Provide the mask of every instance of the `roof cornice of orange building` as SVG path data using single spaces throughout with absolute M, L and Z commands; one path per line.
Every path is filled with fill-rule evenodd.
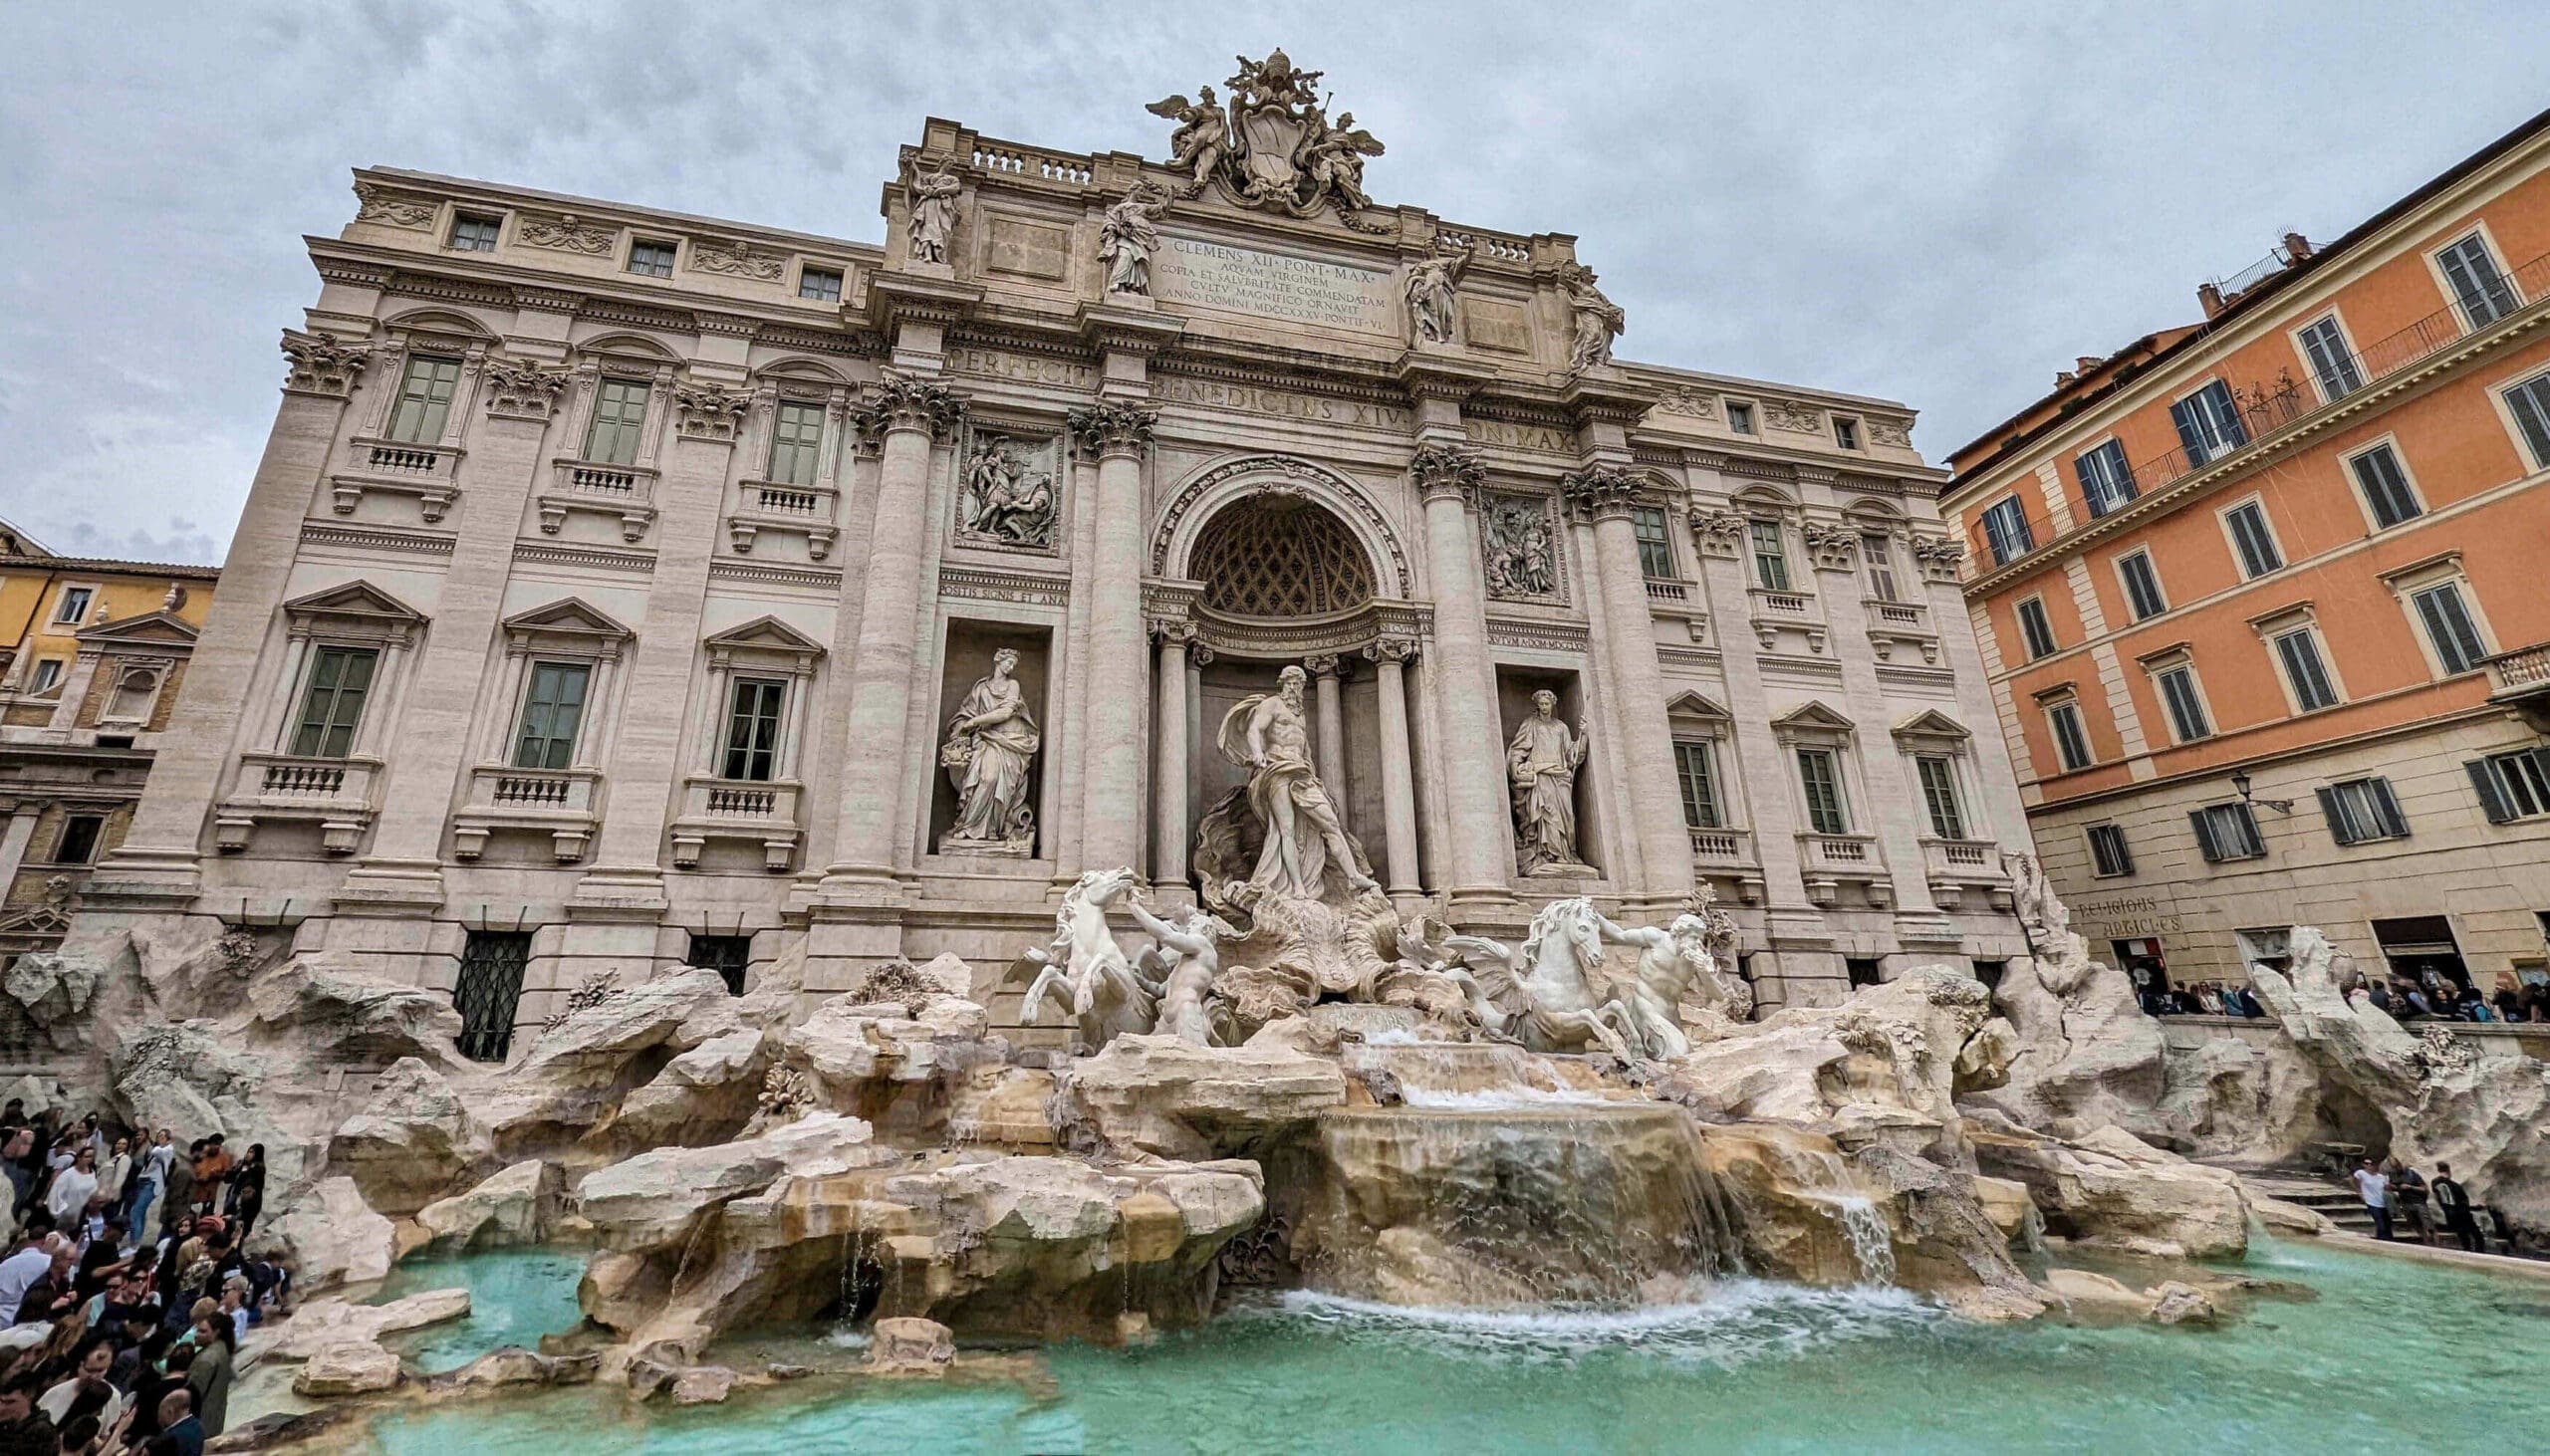
M 2391 227 L 2550 130 L 2550 110 L 2538 114 L 2364 221 L 2339 239 L 2246 290 L 2218 314 L 2195 326 L 2179 326 L 2178 334 L 2138 359 L 2135 353 L 2173 331 L 2165 329 L 2127 346 L 2096 368 L 2042 396 L 1946 455 L 1956 473 L 1945 494 L 1951 497 L 1966 484 L 2007 461 L 2082 412 L 2080 408 L 2059 409 L 2065 403 L 2107 397 L 2131 379 L 2148 374 L 2259 313 L 2267 301 L 2291 292 L 2297 280 L 2335 267 Z M 2023 423 L 2025 427 L 1970 465 L 1962 462 L 1979 448 Z M 2057 411 L 2048 418 L 2027 422 L 2045 411 Z M 2127 372 L 2122 365 L 2141 364 Z
M 195 564 L 159 563 L 47 555 L 0 556 L 0 572 L 15 570 L 48 571 L 193 581 L 216 581 L 220 575 L 221 567 Z

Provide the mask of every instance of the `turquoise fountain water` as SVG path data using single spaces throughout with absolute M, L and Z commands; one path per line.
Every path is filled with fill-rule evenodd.
M 784 1451 L 1008 1452 L 2383 1452 L 2522 1449 L 2550 1427 L 2550 1392 L 2538 1364 L 2550 1340 L 2550 1286 L 2428 1268 L 2310 1244 L 2260 1244 L 2243 1270 L 2317 1288 L 2315 1303 L 2260 1302 L 2242 1323 L 2217 1331 L 1964 1324 L 1892 1290 L 1817 1291 L 1733 1280 L 1696 1305 L 1602 1316 L 1425 1314 L 1300 1294 L 1228 1314 L 1203 1330 L 1131 1350 L 1048 1349 L 1033 1383 L 813 1381 L 748 1392 L 722 1408 L 638 1410 L 620 1391 L 597 1388 L 383 1414 L 369 1434 L 386 1456 L 703 1456 Z
M 573 1329 L 582 1319 L 575 1292 L 587 1258 L 579 1251 L 528 1249 L 484 1253 L 456 1258 L 421 1258 L 395 1268 L 374 1301 L 384 1302 L 426 1290 L 466 1287 L 472 1292 L 472 1313 L 467 1319 L 391 1336 L 387 1342 L 413 1366 L 428 1374 L 457 1368 L 504 1344 L 536 1347 L 542 1334 Z

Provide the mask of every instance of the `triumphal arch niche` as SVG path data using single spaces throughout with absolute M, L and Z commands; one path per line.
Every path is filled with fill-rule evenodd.
M 1151 106 L 1164 124 L 1154 155 L 1049 149 L 930 119 L 881 191 L 882 244 L 388 169 L 358 172 L 353 220 L 310 248 L 324 287 L 308 326 L 287 332 L 284 403 L 201 653 L 242 667 L 192 680 L 129 836 L 89 890 L 101 927 L 171 915 L 254 921 L 426 982 L 462 974 L 484 1047 L 547 1015 L 591 972 L 714 960 L 744 983 L 802 951 L 810 990 L 840 989 L 892 957 L 960 956 L 988 986 L 1069 911 L 1219 915 L 1235 932 L 1292 936 L 1294 989 L 1373 971 L 1375 925 L 1515 936 L 1541 904 L 1575 897 L 1653 924 L 1706 891 L 1734 914 L 1743 968 L 1766 1003 L 1835 997 L 1851 978 L 2021 953 L 1997 841 L 2024 846 L 2022 815 L 1955 585 L 1957 557 L 1900 403 L 1616 358 L 1630 320 L 1564 232 L 1501 232 L 1384 201 L 1384 139 L 1334 104 L 1329 80 L 1278 52 Z

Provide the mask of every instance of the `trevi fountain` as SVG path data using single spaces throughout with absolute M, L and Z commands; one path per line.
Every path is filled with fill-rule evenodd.
M 1709 612 L 1642 568 L 1633 527 L 1656 429 L 1718 428 L 1723 401 L 1610 360 L 1624 318 L 1560 238 L 1501 241 L 1372 205 L 1362 173 L 1381 146 L 1280 55 L 1154 111 L 1178 124 L 1168 164 L 946 141 L 890 191 L 892 368 L 840 388 L 809 372 L 753 393 L 672 379 L 682 430 L 639 487 L 567 465 L 516 570 L 602 571 L 678 516 L 698 462 L 772 426 L 868 429 L 722 523 L 708 578 L 801 595 L 831 551 L 922 549 L 919 501 L 946 502 L 934 578 L 870 574 L 861 619 L 698 624 L 706 677 L 748 730 L 674 778 L 689 650 L 659 658 L 660 603 L 471 601 L 473 483 L 437 611 L 508 636 L 507 662 L 593 661 L 593 711 L 624 726 L 533 769 L 461 765 L 461 745 L 530 733 L 472 725 L 474 678 L 448 693 L 407 566 L 335 585 L 234 566 L 206 638 L 241 669 L 203 684 L 206 746 L 166 748 L 132 838 L 102 870 L 64 952 L 21 959 L 3 988 L 33 1063 L 11 1094 L 270 1150 L 267 1240 L 298 1268 L 298 1309 L 256 1333 L 227 1441 L 277 1450 L 421 1452 L 2497 1449 L 2550 1429 L 2538 1285 L 2348 1252 L 2325 1219 L 2242 1178 L 2336 1140 L 2443 1159 L 2520 1226 L 2550 1227 L 2543 1069 L 2348 1004 L 2343 957 L 2299 926 L 2291 969 L 2250 972 L 2281 1039 L 2175 1048 L 2069 926 L 2023 844 L 1824 823 L 1849 797 L 1888 802 L 1900 768 L 1857 737 L 1905 691 L 1897 743 L 1950 764 L 1978 822 L 2021 823 L 1973 677 L 1963 621 L 1893 629 L 1790 591 L 1741 586 Z M 1289 412 L 1287 451 L 1180 500 L 1141 581 L 1144 472 L 1187 425 L 1105 391 L 1048 431 L 1020 399 L 964 398 L 925 375 L 1020 317 L 957 298 L 982 269 L 1080 280 L 1109 387 L 1166 364 L 1164 249 L 1235 217 L 1332 232 L 1331 249 L 1402 246 L 1388 308 L 1401 405 L 1212 385 Z M 344 638 L 379 643 L 383 706 L 331 777 L 280 754 L 221 798 L 228 732 L 284 721 L 262 658 Z M 1361 553 L 1304 560 L 1337 610 L 1279 612 L 1177 578 L 1210 507 L 1276 559 L 1307 538 Z M 1398 430 L 1424 508 L 1359 506 L 1338 473 L 1298 463 L 1328 419 Z M 521 457 L 565 391 L 589 413 L 594 380 L 492 361 L 481 459 Z M 1955 551 L 1891 505 L 1851 531 L 1805 521 L 1821 576 L 1905 548 L 1952 610 Z M 287 527 L 353 561 L 411 530 L 416 488 L 351 483 Z M 471 966 L 508 892 L 564 911 L 494 1026 Z M 1749 508 L 1693 445 L 1690 528 L 1661 537 L 1724 583 Z M 301 337 L 286 408 L 344 408 L 361 351 Z M 377 174 L 354 235 L 398 247 L 439 180 Z M 749 975 L 655 949 L 732 911 L 754 945 Z M 1590 456 L 1550 493 L 1496 491 L 1542 434 Z M 1801 827 L 1763 763 L 1850 766 Z M 915 661 L 916 589 L 972 611 Z M 1668 716 L 1724 755 L 1705 802 L 1676 746 Z M 1843 977 L 1840 935 L 1883 937 L 1884 975 Z M 755 245 L 727 240 L 705 287 L 753 282 Z M 1009 355 L 1037 389 L 1086 367 L 1022 349 Z M 883 491 L 874 528 L 806 524 Z M 603 223 L 541 220 L 554 261 Z M 1151 397 L 1195 399 L 1199 373 L 1161 372 Z M 1780 516 L 1763 504 L 1748 552 L 1777 553 Z M 935 714 L 922 774 L 902 725 Z M 683 923 L 697 886 L 741 886 Z

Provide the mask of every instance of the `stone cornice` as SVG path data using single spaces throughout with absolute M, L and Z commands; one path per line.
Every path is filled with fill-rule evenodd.
M 1131 355 L 1148 359 L 1175 345 L 1185 334 L 1185 320 L 1177 316 L 1099 303 L 1084 303 L 1076 315 L 1081 338 L 1093 351 Z

